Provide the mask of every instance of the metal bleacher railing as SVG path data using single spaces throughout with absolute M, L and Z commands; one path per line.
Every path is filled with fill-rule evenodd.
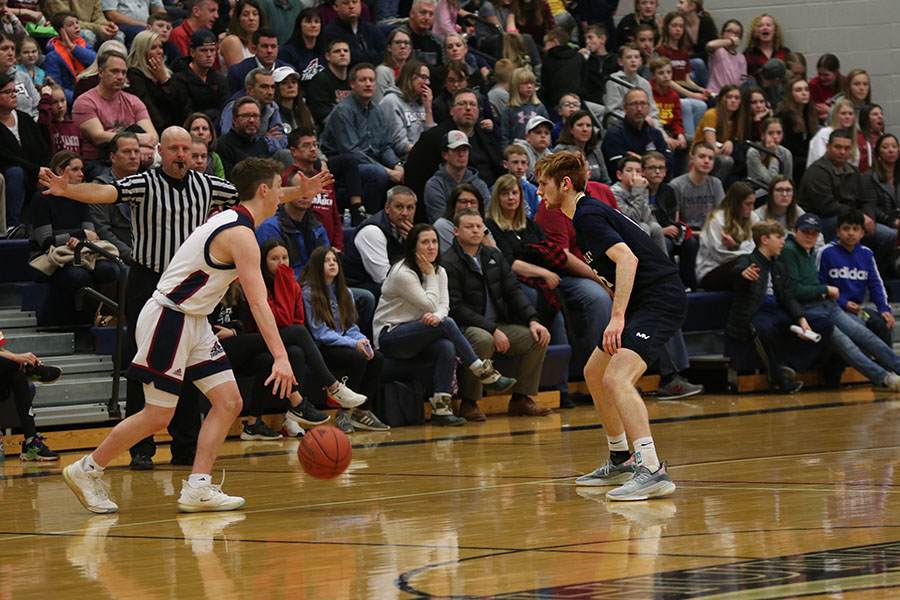
M 115 350 L 113 357 L 112 389 L 107 409 L 110 418 L 121 419 L 121 413 L 119 403 L 119 389 L 121 374 L 122 335 L 125 321 L 124 308 L 126 277 L 127 267 L 120 257 L 111 253 L 87 240 L 81 240 L 75 249 L 74 262 L 76 266 L 81 264 L 81 248 L 87 248 L 118 265 L 120 274 L 118 281 L 118 302 L 114 301 L 92 288 L 86 287 L 81 288 L 76 294 L 76 308 L 81 309 L 84 296 L 89 296 L 105 304 L 116 311 Z

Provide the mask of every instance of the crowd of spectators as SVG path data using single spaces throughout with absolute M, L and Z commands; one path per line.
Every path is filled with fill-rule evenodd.
M 437 337 L 455 346 L 434 354 L 486 358 L 494 351 L 524 355 L 523 365 L 538 365 L 548 342 L 571 343 L 582 362 L 602 331 L 610 305 L 601 280 L 582 261 L 571 227 L 541 206 L 534 169 L 537 159 L 558 151 L 582 153 L 588 161 L 588 192 L 628 214 L 678 265 L 685 287 L 694 290 L 730 289 L 737 258 L 754 250 L 753 224 L 774 218 L 790 231 L 806 210 L 820 218 L 818 249 L 835 239 L 845 211 L 862 213 L 862 237 L 883 277 L 895 276 L 892 259 L 900 222 L 897 138 L 884 132 L 885 117 L 863 69 L 843 70 L 836 55 L 822 54 L 809 81 L 804 55 L 788 48 L 776 15 L 761 14 L 746 25 L 732 18 L 717 26 L 700 0 L 680 0 L 665 14 L 657 0 L 636 0 L 614 28 L 615 1 L 567 3 L 559 0 L 378 0 L 333 0 L 311 7 L 299 0 L 181 0 L 10 1 L 0 17 L 0 170 L 3 180 L 6 236 L 32 238 L 35 257 L 70 239 L 108 240 L 127 264 L 133 259 L 128 204 L 81 210 L 64 202 L 48 202 L 37 184 L 42 165 L 87 181 L 110 182 L 160 166 L 159 137 L 168 127 L 184 127 L 192 137 L 191 168 L 223 179 L 246 157 L 274 157 L 285 165 L 284 185 L 329 168 L 335 185 L 315 199 L 288 204 L 261 230 L 260 239 L 281 239 L 296 278 L 319 247 L 333 247 L 357 314 L 325 319 L 342 336 L 378 344 L 394 325 L 383 318 L 384 287 L 392 291 L 390 312 L 417 318 L 427 325 L 453 321 L 471 347 L 463 353 L 453 332 Z M 698 389 L 681 377 L 681 349 L 675 348 L 661 383 L 661 397 Z M 459 377 L 465 417 L 480 420 L 478 368 Z M 432 224 L 439 255 L 428 262 L 407 238 L 418 223 Z M 514 389 L 514 414 L 544 414 L 530 399 L 537 390 L 529 374 Z M 65 289 L 86 278 L 72 267 L 49 278 Z M 55 36 L 36 36 L 32 23 L 53 26 Z M 572 337 L 576 330 L 593 335 L 584 349 Z M 396 275 L 419 283 L 390 281 L 398 260 L 406 269 Z M 316 339 L 326 346 L 342 345 L 328 336 Z M 356 228 L 351 242 L 343 243 L 347 227 Z M 398 308 L 415 296 L 418 308 Z M 94 283 L 110 279 L 100 268 Z

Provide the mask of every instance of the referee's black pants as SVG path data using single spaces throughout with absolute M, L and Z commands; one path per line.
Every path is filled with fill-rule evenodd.
M 197 394 L 183 394 L 178 403 L 173 418 L 168 427 L 168 432 L 172 438 L 171 451 L 173 459 L 183 464 L 192 462 L 196 451 L 196 445 L 200 427 L 200 420 Z M 126 357 L 129 365 L 137 350 L 135 334 L 139 314 L 144 305 L 151 297 L 162 275 L 137 263 L 131 265 L 126 286 L 126 299 L 125 310 L 128 329 L 126 340 Z M 129 379 L 127 383 L 126 417 L 134 414 L 143 409 L 145 402 L 142 382 Z M 155 454 L 156 447 L 152 435 L 135 444 L 130 450 L 131 456 L 141 455 L 151 457 Z M 185 381 L 184 385 L 193 385 L 190 381 Z

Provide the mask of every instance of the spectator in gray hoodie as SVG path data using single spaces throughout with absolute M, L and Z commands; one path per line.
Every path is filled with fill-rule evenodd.
M 469 140 L 464 132 L 457 130 L 451 130 L 446 133 L 442 140 L 442 157 L 444 161 L 432 177 L 426 182 L 424 194 L 425 207 L 427 220 L 432 223 L 441 218 L 445 211 L 447 199 L 455 187 L 462 183 L 468 183 L 474 186 L 483 198 L 490 198 L 490 193 L 485 183 L 478 176 L 475 170 L 468 167 L 469 153 Z
M 5 73 L 14 81 L 18 99 L 17 110 L 27 113 L 36 121 L 38 116 L 38 105 L 40 101 L 40 96 L 31 78 L 26 72 L 17 69 L 16 58 L 16 41 L 12 35 L 4 31 L 0 31 L 0 73 Z
M 405 158 L 424 130 L 436 126 L 432 111 L 433 94 L 430 85 L 430 71 L 427 65 L 418 60 L 414 59 L 406 62 L 401 69 L 395 86 L 388 87 L 379 105 L 386 119 L 394 150 L 398 157 Z

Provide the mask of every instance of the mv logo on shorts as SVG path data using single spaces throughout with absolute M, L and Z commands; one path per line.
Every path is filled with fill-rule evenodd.
M 651 339 L 650 338 L 650 336 L 641 332 L 635 332 L 635 336 L 642 339 L 647 340 Z

